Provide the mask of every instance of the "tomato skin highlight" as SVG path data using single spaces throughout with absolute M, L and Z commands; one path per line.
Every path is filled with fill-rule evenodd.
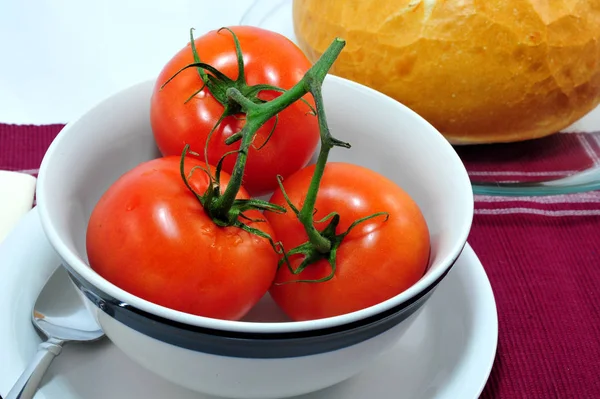
M 162 85 L 181 68 L 194 62 L 190 43 L 180 51 L 164 66 L 157 79 L 151 100 L 151 126 L 159 149 L 163 155 L 179 155 L 186 143 L 204 159 L 203 152 L 210 131 L 215 126 L 223 112 L 224 108 L 213 96 L 206 87 L 189 102 L 184 103 L 192 94 L 202 87 L 203 83 L 195 67 L 185 70 L 161 89 Z M 250 150 L 244 178 L 244 186 L 252 196 L 259 196 L 273 191 L 277 186 L 276 175 L 288 176 L 306 165 L 317 147 L 320 138 L 317 117 L 308 113 L 312 110 L 301 101 L 297 101 L 279 113 L 276 127 L 267 144 L 259 150 L 275 126 L 276 118 L 272 118 L 259 129 L 254 140 L 254 146 Z M 301 50 L 290 40 L 279 34 L 258 28 L 246 26 L 231 27 L 237 36 L 243 53 L 247 85 L 269 84 L 288 90 L 295 85 L 312 65 Z M 215 30 L 195 39 L 196 47 L 201 61 L 214 66 L 234 81 L 238 76 L 238 69 L 233 38 L 230 32 L 223 30 L 219 32 Z M 224 119 L 214 132 L 209 144 L 208 162 L 215 165 L 225 153 L 239 148 L 239 142 L 229 145 L 224 144 L 226 139 L 243 128 L 244 120 L 238 119 L 244 115 L 232 115 Z M 232 174 L 236 156 L 230 156 L 225 160 L 223 170 Z M 280 93 L 273 91 L 263 91 L 257 96 L 265 101 L 278 97 Z M 314 107 L 312 96 L 307 95 L 303 98 Z
M 125 291 L 159 305 L 191 314 L 227 320 L 237 320 L 244 316 L 268 290 L 275 275 L 278 258 L 268 240 L 246 232 L 236 227 L 219 227 L 208 217 L 197 198 L 187 189 L 179 173 L 179 156 L 170 156 L 145 162 L 122 176 L 103 195 L 92 212 L 87 230 L 86 245 L 90 265 L 100 275 Z M 189 181 L 196 193 L 203 194 L 210 180 L 202 170 L 196 169 Z M 247 222 L 251 226 L 273 236 L 273 231 L 268 222 Z M 187 157 L 185 165 L 186 175 L 195 166 L 206 166 L 202 161 Z M 264 216 L 258 210 L 243 213 L 256 220 Z M 243 187 L 236 198 L 249 198 Z M 225 187 L 229 179 L 229 175 L 223 172 L 222 181 Z
M 343 241 L 338 249 L 335 275 L 331 280 L 324 282 L 295 282 L 277 285 L 281 283 L 297 280 L 316 280 L 328 276 L 332 270 L 328 260 L 321 260 L 307 267 L 299 275 L 293 275 L 285 264 L 279 268 L 270 293 L 274 300 L 293 320 L 300 321 L 331 317 L 359 310 L 379 303 L 397 295 L 411 286 L 421 278 L 425 272 L 429 262 L 430 242 L 429 229 L 419 208 L 409 195 L 386 177 L 360 166 L 343 163 L 327 163 L 317 198 L 315 220 L 319 220 L 335 210 L 341 215 L 341 221 L 336 234 L 344 233 L 355 220 L 379 212 L 389 212 L 389 218 L 385 222 L 385 216 L 379 216 L 357 226 Z M 278 238 L 288 251 L 308 240 L 304 227 L 289 209 L 279 188 L 270 199 L 272 203 L 284 206 L 289 210 L 284 214 L 270 214 L 266 215 Z M 284 181 L 284 187 L 292 203 L 300 209 L 307 191 L 314 169 L 312 165 L 301 170 Z M 301 256 L 290 257 L 291 266 L 295 269 L 303 261 Z M 315 223 L 319 230 L 325 227 L 325 223 Z

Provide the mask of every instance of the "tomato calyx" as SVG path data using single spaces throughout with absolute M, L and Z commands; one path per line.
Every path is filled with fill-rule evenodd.
M 293 204 L 285 190 L 282 177 L 278 176 L 279 186 L 286 203 L 302 224 L 309 239 L 308 241 L 292 249 L 282 253 L 283 256 L 279 263 L 279 267 L 285 264 L 293 275 L 299 275 L 308 266 L 321 260 L 327 260 L 331 267 L 330 274 L 320 279 L 311 280 L 305 279 L 298 279 L 275 284 L 280 285 L 290 283 L 315 283 L 326 282 L 334 277 L 336 269 L 336 259 L 337 251 L 343 241 L 353 229 L 362 223 L 377 217 L 385 216 L 384 222 L 388 220 L 390 214 L 386 212 L 378 212 L 356 220 L 342 233 L 336 234 L 337 228 L 340 222 L 341 216 L 336 212 L 331 213 L 320 220 L 314 221 L 315 207 L 318 191 L 330 150 L 336 146 L 346 148 L 350 148 L 349 144 L 336 139 L 331 135 L 326 122 L 320 90 L 313 93 L 319 118 L 321 137 L 321 148 L 303 205 L 300 210 Z M 300 255 L 304 258 L 299 266 L 294 269 L 290 264 L 289 257 Z M 320 224 L 330 220 L 326 227 L 319 231 L 314 224 Z
M 234 226 L 268 240 L 276 252 L 280 252 L 278 246 L 269 235 L 258 229 L 252 227 L 241 221 L 252 222 L 264 222 L 264 219 L 253 219 L 246 216 L 244 212 L 251 210 L 258 210 L 282 213 L 286 211 L 283 207 L 258 199 L 234 199 L 233 203 L 225 214 L 219 214 L 211 211 L 217 207 L 218 200 L 221 196 L 221 185 L 220 178 L 223 158 L 230 153 L 226 154 L 219 162 L 216 167 L 215 177 L 213 176 L 207 168 L 196 166 L 192 168 L 188 175 L 185 174 L 185 158 L 189 152 L 189 143 L 184 146 L 180 160 L 180 173 L 181 177 L 189 191 L 193 193 L 207 213 L 216 225 L 221 227 Z M 207 174 L 209 181 L 209 185 L 205 192 L 201 195 L 192 188 L 189 182 L 191 175 L 198 169 Z
M 285 89 L 269 84 L 264 84 L 248 85 L 246 81 L 245 68 L 241 46 L 236 34 L 229 27 L 223 27 L 218 30 L 219 33 L 224 30 L 228 31 L 232 36 L 235 48 L 236 57 L 238 68 L 238 77 L 234 80 L 230 78 L 220 71 L 212 66 L 201 61 L 200 57 L 198 53 L 193 35 L 193 28 L 190 29 L 190 45 L 194 60 L 194 62 L 183 67 L 177 71 L 161 85 L 161 90 L 171 81 L 179 75 L 183 71 L 190 68 L 196 68 L 197 72 L 203 83 L 201 87 L 191 94 L 183 103 L 187 103 L 206 88 L 207 88 L 213 97 L 224 107 L 223 112 L 209 134 L 205 147 L 205 159 L 208 159 L 207 152 L 209 143 L 213 133 L 220 124 L 226 117 L 239 114 L 244 112 L 243 107 L 237 102 L 232 100 L 228 93 L 228 89 L 236 89 L 247 99 L 256 104 L 260 104 L 266 102 L 258 97 L 260 92 L 269 90 L 284 93 Z M 241 139 L 241 132 L 237 132 L 231 136 L 226 140 L 226 144 L 231 144 Z M 265 145 L 275 130 L 278 122 L 278 114 L 274 115 L 276 119 L 270 134 L 261 147 Z M 301 98 L 301 100 L 311 109 L 311 113 L 315 114 L 315 111 L 311 104 Z
M 386 212 L 379 212 L 357 220 L 350 225 L 346 231 L 340 234 L 336 234 L 336 230 L 341 218 L 339 214 L 335 212 L 316 222 L 321 223 L 330 220 L 327 226 L 319 232 L 320 236 L 328 243 L 328 249 L 318 247 L 314 242 L 308 241 L 286 252 L 282 253 L 283 257 L 279 263 L 279 267 L 285 262 L 293 275 L 299 275 L 309 266 L 321 260 L 327 260 L 331 267 L 330 274 L 322 278 L 313 280 L 307 279 L 298 279 L 289 281 L 274 283 L 277 285 L 282 285 L 292 283 L 319 283 L 328 281 L 334 277 L 336 270 L 336 261 L 337 251 L 342 242 L 351 231 L 360 224 L 376 217 L 385 216 L 385 221 L 387 221 L 390 215 Z M 290 266 L 289 257 L 297 255 L 303 256 L 303 260 L 295 269 Z M 289 206 L 291 203 L 286 195 L 282 190 Z M 298 217 L 299 212 L 296 208 L 294 211 Z

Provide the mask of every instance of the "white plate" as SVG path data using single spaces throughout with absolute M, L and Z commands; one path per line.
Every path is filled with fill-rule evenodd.
M 437 399 L 475 399 L 481 393 L 491 370 L 496 350 L 498 331 L 496 307 L 491 287 L 481 264 L 468 244 L 462 256 L 425 306 L 422 313 L 398 344 L 371 368 L 354 378 L 331 388 L 302 397 L 302 399 L 396 399 L 400 398 Z M 41 341 L 29 320 L 30 310 L 41 287 L 60 262 L 44 235 L 35 208 L 22 219 L 0 247 L 0 394 L 5 396 L 21 372 Z M 35 399 L 163 399 L 199 399 L 206 398 L 171 384 L 140 368 L 105 339 L 99 343 L 67 346 L 51 367 Z

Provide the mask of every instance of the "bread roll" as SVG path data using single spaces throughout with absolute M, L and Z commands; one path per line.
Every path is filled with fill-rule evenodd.
M 294 29 L 299 44 L 313 63 L 337 35 L 348 43 L 333 67 L 332 73 L 364 84 L 393 97 L 423 116 L 455 144 L 510 142 L 546 136 L 566 127 L 589 112 L 600 102 L 600 0 L 293 0 Z

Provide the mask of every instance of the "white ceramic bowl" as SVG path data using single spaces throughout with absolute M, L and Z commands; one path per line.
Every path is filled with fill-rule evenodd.
M 456 153 L 443 136 L 421 117 L 393 99 L 359 84 L 333 76 L 327 76 L 323 89 L 327 116 L 333 135 L 352 144 L 352 149 L 333 149 L 330 160 L 351 162 L 368 167 L 390 178 L 406 190 L 420 206 L 430 228 L 432 247 L 430 267 L 421 280 L 403 293 L 380 304 L 349 314 L 320 320 L 300 322 L 265 322 L 217 320 L 183 313 L 159 306 L 134 296 L 103 279 L 88 266 L 85 249 L 85 235 L 88 219 L 95 204 L 105 190 L 122 174 L 142 162 L 159 156 L 151 132 L 149 112 L 153 82 L 142 83 L 115 94 L 66 126 L 51 145 L 43 160 L 38 179 L 37 198 L 42 225 L 50 241 L 112 342 L 133 359 L 160 376 L 194 390 L 220 396 L 243 398 L 280 398 L 311 392 L 340 382 L 358 373 L 398 340 L 462 251 L 469 233 L 473 214 L 473 196 L 467 172 Z M 265 310 L 273 304 L 263 303 Z

